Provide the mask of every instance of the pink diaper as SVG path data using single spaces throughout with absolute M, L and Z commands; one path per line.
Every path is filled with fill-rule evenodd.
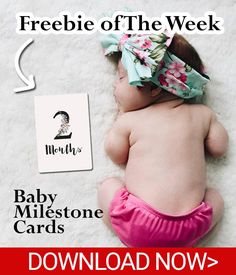
M 113 228 L 120 239 L 126 246 L 131 247 L 188 247 L 192 246 L 202 237 L 206 234 L 210 227 L 212 220 L 212 207 L 204 202 L 188 214 L 179 216 L 173 216 L 161 213 L 156 210 L 139 198 L 128 192 L 126 188 L 121 188 L 115 195 L 110 206 L 110 217 Z

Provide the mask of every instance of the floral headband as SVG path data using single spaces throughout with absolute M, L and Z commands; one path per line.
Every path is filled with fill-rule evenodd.
M 116 52 L 122 52 L 122 56 L 121 61 L 127 71 L 130 85 L 137 86 L 143 86 L 143 82 L 151 82 L 169 92 L 186 99 L 195 97 L 203 94 L 204 87 L 209 80 L 208 76 L 199 73 L 173 54 L 170 53 L 167 49 L 171 42 L 173 37 L 164 32 L 160 34 L 110 34 L 102 37 L 101 42 L 102 46 L 105 50 L 105 55 L 110 55 Z

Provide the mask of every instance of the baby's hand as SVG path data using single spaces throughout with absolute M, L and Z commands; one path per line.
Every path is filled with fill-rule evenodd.
M 121 115 L 118 114 L 118 117 L 107 137 L 105 143 L 105 149 L 107 153 L 113 162 L 117 164 L 125 164 L 127 163 L 130 145 L 129 140 L 130 131 L 125 114 Z
M 227 132 L 223 126 L 217 119 L 216 115 L 212 112 L 210 125 L 208 134 L 205 140 L 205 145 L 208 152 L 208 153 L 214 157 L 221 157 L 226 153 L 228 145 L 228 136 Z

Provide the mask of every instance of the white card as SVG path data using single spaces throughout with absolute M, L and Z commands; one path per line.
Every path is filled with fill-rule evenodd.
M 84 93 L 79 94 L 61 95 L 35 96 L 35 116 L 38 157 L 38 167 L 40 173 L 50 172 L 81 170 L 92 170 L 92 164 L 91 148 L 90 125 L 88 103 L 88 94 Z

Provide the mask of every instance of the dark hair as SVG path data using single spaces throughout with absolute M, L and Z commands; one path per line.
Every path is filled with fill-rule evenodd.
M 178 57 L 194 69 L 201 74 L 204 74 L 204 66 L 199 55 L 193 46 L 182 36 L 178 34 L 175 34 L 169 47 L 168 46 L 168 51 L 169 51 Z

